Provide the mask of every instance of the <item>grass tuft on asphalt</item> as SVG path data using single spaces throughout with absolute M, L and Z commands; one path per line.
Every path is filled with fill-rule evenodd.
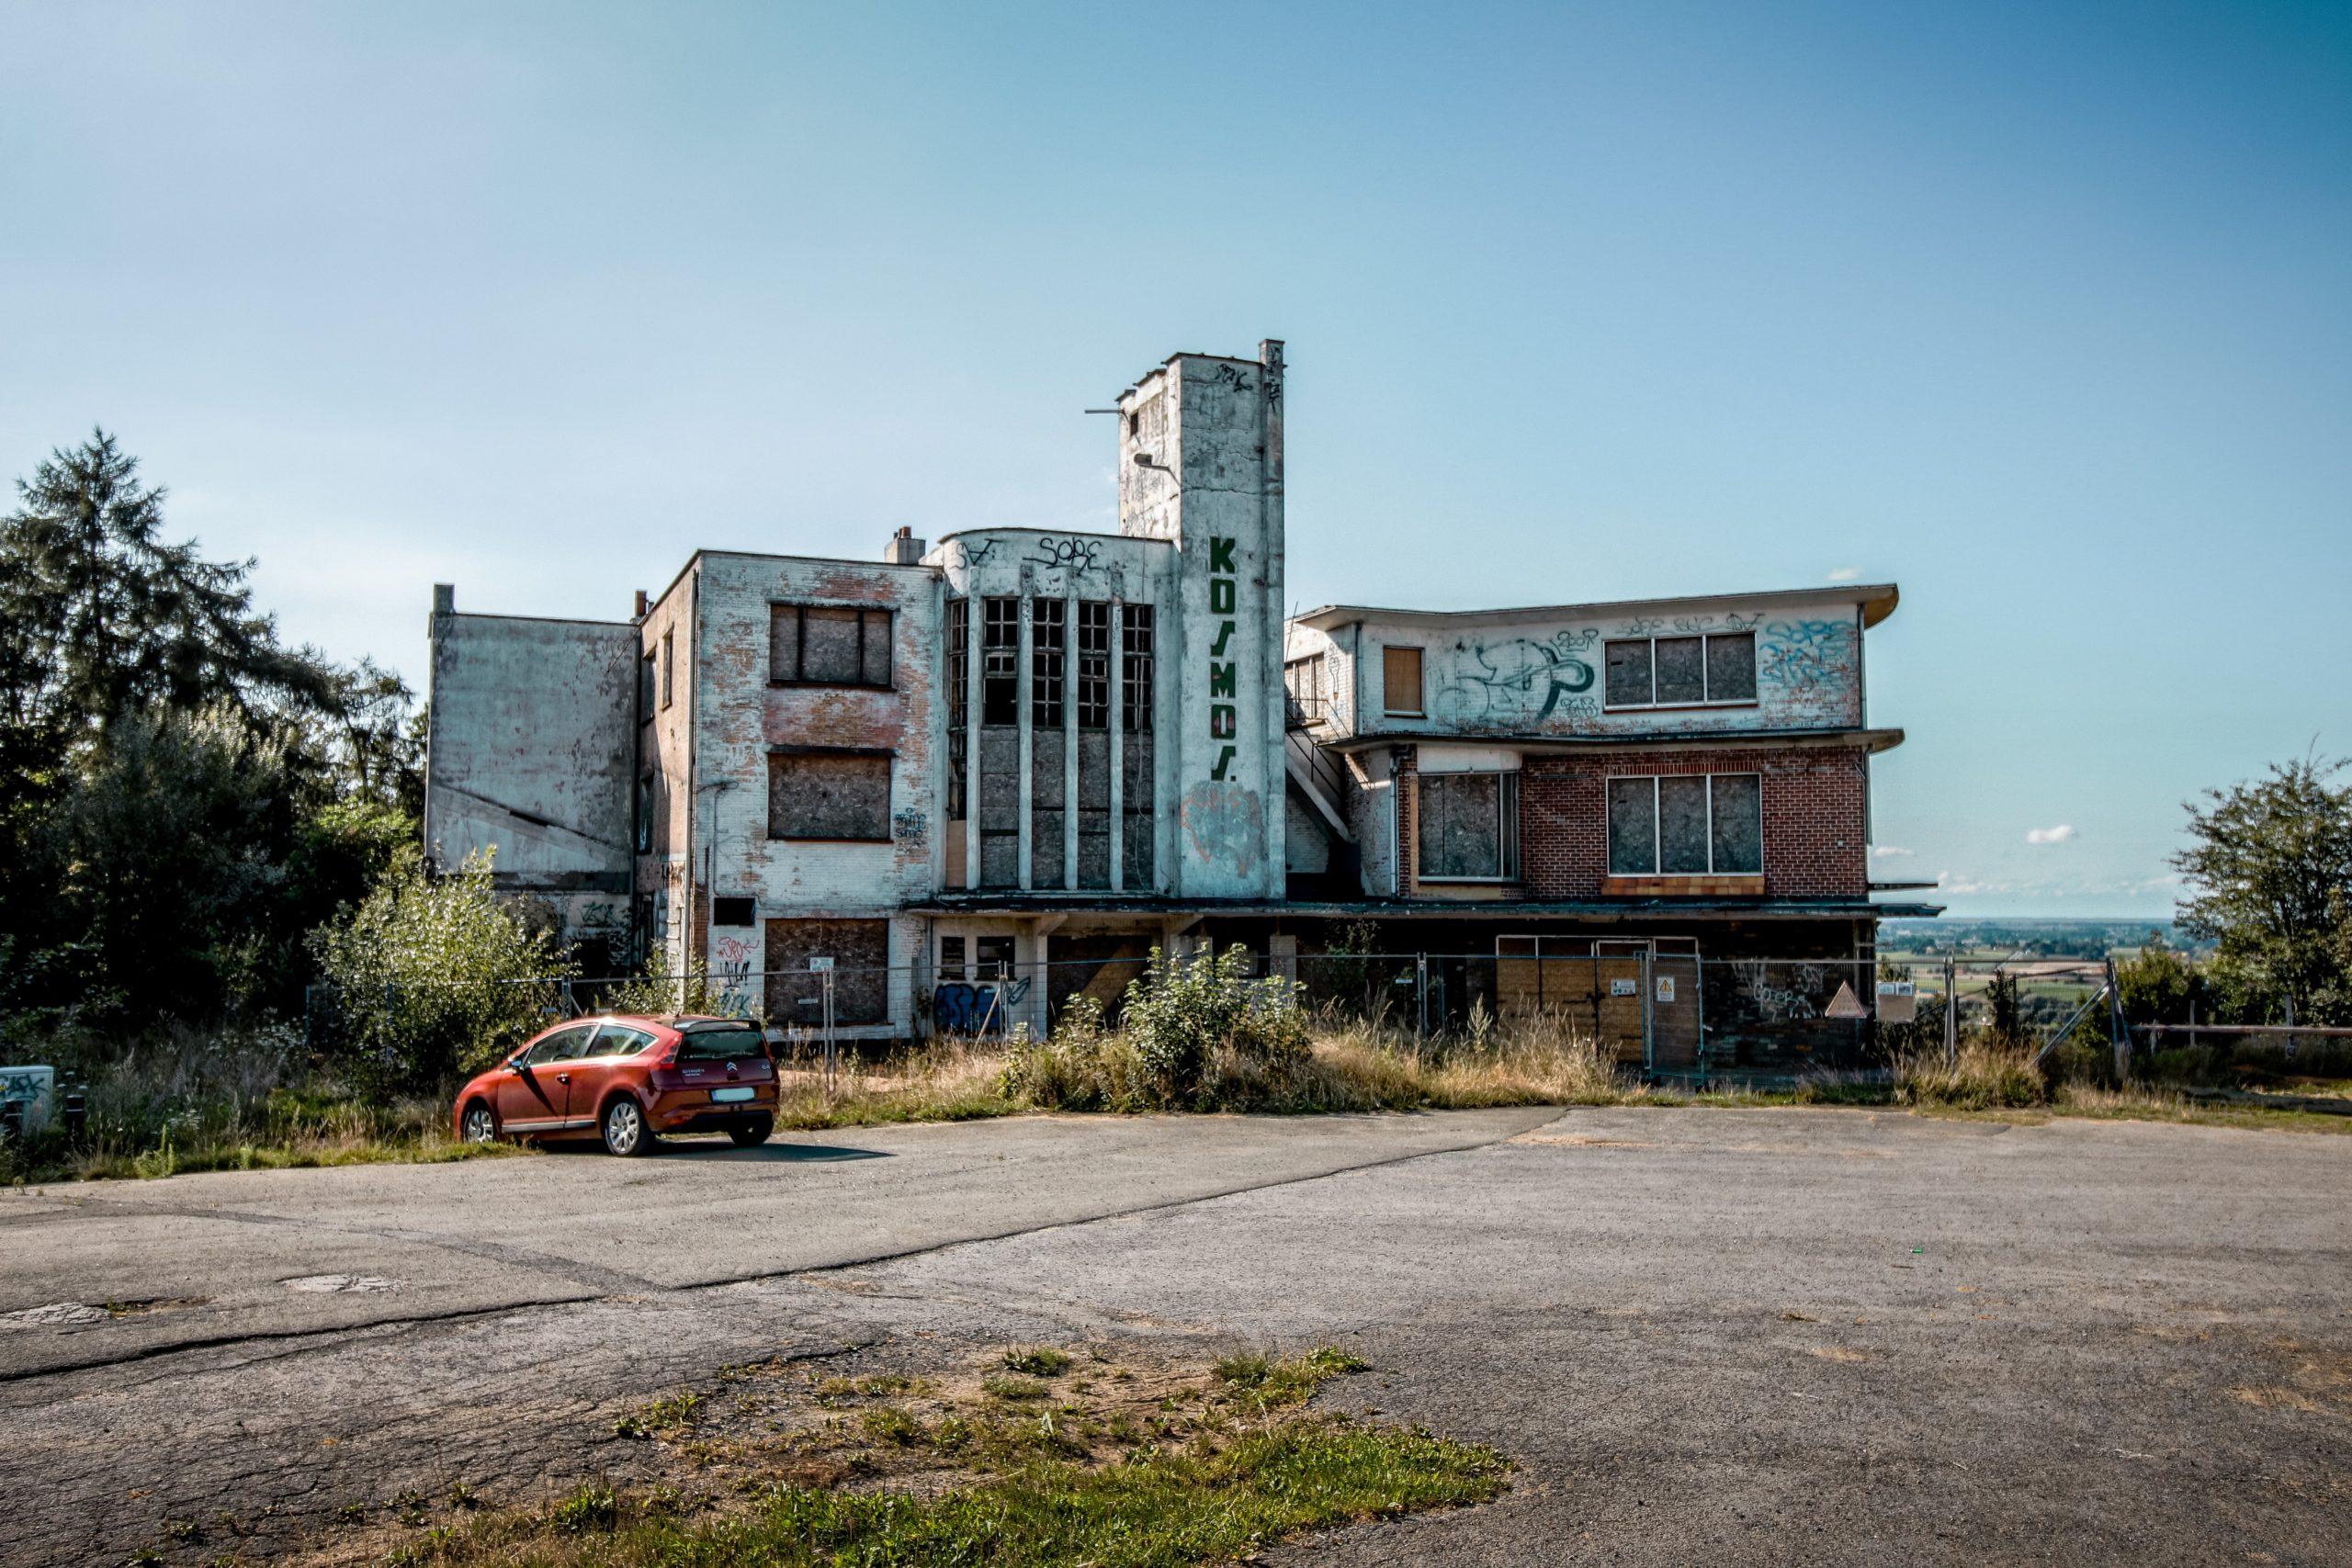
M 729 1381 L 692 1440 L 664 1437 L 661 1483 L 621 1487 L 601 1478 L 553 1500 L 494 1509 L 475 1499 L 433 1521 L 413 1512 L 327 1546 L 317 1562 L 384 1562 L 408 1568 L 724 1568 L 746 1564 L 1147 1568 L 1228 1561 L 1309 1529 L 1490 1500 L 1503 1488 L 1510 1464 L 1495 1450 L 1408 1427 L 1306 1408 L 1315 1390 L 1364 1364 L 1328 1346 L 1294 1358 L 1249 1354 L 1219 1363 L 1214 1374 L 1098 1364 L 1038 1397 L 1010 1404 L 986 1392 L 1006 1358 L 943 1380 L 871 1379 L 872 1393 L 844 1393 L 842 1379 L 795 1388 L 741 1375 Z

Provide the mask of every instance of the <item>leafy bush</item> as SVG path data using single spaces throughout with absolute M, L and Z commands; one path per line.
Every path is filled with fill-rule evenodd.
M 559 987 L 518 983 L 528 977 L 568 978 L 574 971 L 550 934 L 531 930 L 524 910 L 493 892 L 489 855 L 469 856 L 459 872 L 435 878 L 414 855 L 403 856 L 345 922 L 322 931 L 316 939 L 321 967 L 339 989 L 349 1071 L 392 1086 L 419 1087 L 443 1083 L 461 1070 L 479 1070 L 546 1023 L 559 1010 Z
M 1252 981 L 1249 951 L 1236 944 L 1221 953 L 1204 953 L 1189 958 L 1171 958 L 1154 948 L 1148 970 L 1129 985 L 1124 1001 L 1125 1031 L 1144 1070 L 1157 1081 L 1161 1100 L 1171 1104 L 1193 1101 L 1214 1088 L 1213 1078 L 1224 1076 L 1276 1076 L 1303 1063 L 1308 1054 L 1308 1034 L 1291 984 L 1278 976 Z

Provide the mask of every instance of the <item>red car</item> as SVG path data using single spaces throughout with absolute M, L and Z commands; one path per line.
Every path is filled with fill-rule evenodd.
M 458 1094 L 453 1111 L 458 1136 L 464 1141 L 597 1135 L 614 1156 L 639 1156 L 654 1150 L 664 1134 L 723 1130 L 739 1147 L 763 1144 L 773 1132 L 777 1100 L 777 1077 L 758 1026 L 746 1021 L 702 1017 L 610 1015 L 568 1021 L 537 1035 L 503 1063 L 471 1079 Z

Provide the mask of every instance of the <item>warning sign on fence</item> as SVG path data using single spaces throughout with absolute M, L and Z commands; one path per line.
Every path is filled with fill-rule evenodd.
M 1882 1023 L 1906 1023 L 1915 1021 L 1917 1015 L 1917 993 L 1914 982 L 1907 980 L 1878 982 L 1876 988 L 1877 1016 Z
M 1657 976 L 1654 982 L 1656 1001 L 1662 1003 L 1672 1003 L 1676 997 L 1676 980 L 1670 976 Z
M 1867 1018 L 1870 1014 L 1860 1002 L 1849 983 L 1841 982 L 1836 994 L 1825 1010 L 1824 1016 L 1830 1019 L 1859 1020 Z

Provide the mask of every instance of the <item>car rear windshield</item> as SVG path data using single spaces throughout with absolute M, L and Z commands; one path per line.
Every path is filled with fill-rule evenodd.
M 679 1060 L 699 1059 L 704 1060 L 738 1059 L 763 1054 L 763 1044 L 758 1026 L 746 1022 L 713 1022 L 684 1025 L 676 1055 Z

